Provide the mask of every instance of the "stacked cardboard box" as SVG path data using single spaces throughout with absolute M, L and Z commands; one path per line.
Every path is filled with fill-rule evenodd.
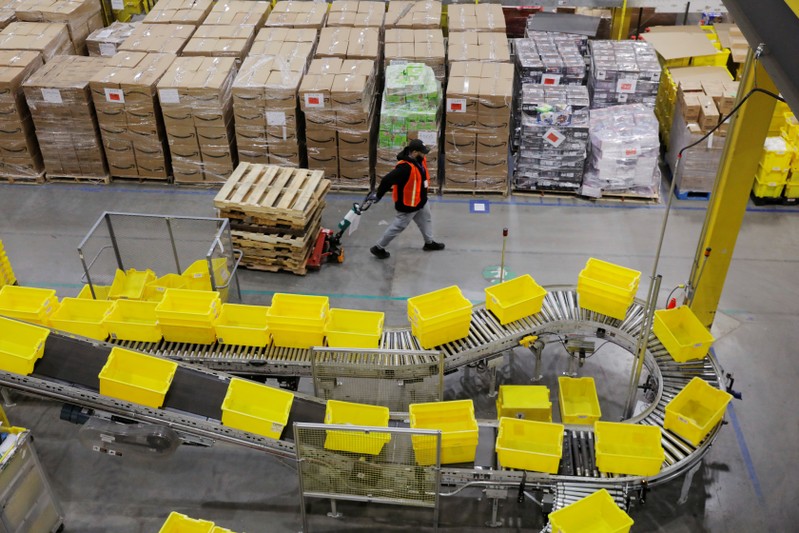
M 439 82 L 443 82 L 446 72 L 446 50 L 442 29 L 387 29 L 385 33 L 385 47 L 384 54 L 386 67 L 391 64 L 420 63 L 430 66 Z
M 385 28 L 428 29 L 441 28 L 442 8 L 442 2 L 435 0 L 391 0 L 388 5 L 385 21 Z
M 448 7 L 448 28 L 450 32 L 496 32 L 505 34 L 506 30 L 505 19 L 501 4 L 491 4 L 487 3 L 477 4 L 470 3 L 468 4 L 453 4 Z
M 135 51 L 153 53 L 164 53 L 179 54 L 183 49 L 197 27 L 190 25 L 142 24 L 137 26 L 127 39 L 118 47 L 118 51 Z
M 661 178 L 658 163 L 660 146 L 658 134 L 658 122 L 651 107 L 641 103 L 616 106 L 600 109 L 592 109 L 590 121 L 590 139 L 591 147 L 588 167 L 585 172 L 581 193 L 587 196 L 597 197 L 607 194 L 658 198 Z
M 373 125 L 377 116 L 375 107 L 376 76 L 374 60 L 360 60 L 333 58 L 313 59 L 299 90 L 300 108 L 305 112 L 305 134 L 309 169 L 323 169 L 335 188 L 368 189 L 371 184 L 375 138 Z
M 444 190 L 493 191 L 508 192 L 508 158 L 514 69 L 511 63 L 463 62 L 452 64 L 446 94 L 446 131 L 444 139 L 445 169 Z
M 16 15 L 14 9 L 14 7 L 18 0 L 2 0 L 0 3 L 0 31 L 6 27 L 12 22 L 16 21 Z
M 676 181 L 677 193 L 687 195 L 693 193 L 711 193 L 726 140 L 726 136 L 713 135 L 701 143 L 684 152 L 678 166 L 678 154 L 681 149 L 686 146 L 700 140 L 704 133 L 696 122 L 687 122 L 680 102 L 678 102 L 676 108 L 671 129 L 671 142 L 666 156 L 666 160 L 672 170 L 672 177 Z
M 722 78 L 717 80 L 686 79 L 678 83 L 677 100 L 680 107 L 679 112 L 687 124 L 695 123 L 704 133 L 718 125 L 721 117 L 730 113 L 735 104 L 739 83 Z M 726 122 L 717 130 L 720 134 L 725 135 L 730 123 Z
M 263 1 L 243 0 L 221 0 L 214 3 L 213 7 L 203 23 L 205 25 L 235 25 L 254 26 L 258 28 L 262 27 L 270 12 L 272 3 Z
M 173 24 L 198 26 L 206 19 L 213 6 L 213 0 L 159 0 L 142 22 L 148 24 Z
M 385 69 L 385 89 L 382 97 L 375 171 L 376 177 L 381 178 L 395 167 L 397 163 L 396 155 L 413 139 L 420 139 L 432 150 L 426 155 L 431 186 L 438 185 L 439 163 L 442 99 L 441 84 L 430 67 L 420 63 L 409 63 L 405 65 L 398 64 L 390 65 Z
M 319 29 L 323 27 L 327 16 L 327 10 L 328 4 L 325 2 L 314 2 L 295 0 L 281 0 L 276 3 L 270 15 L 265 24 L 266 27 L 314 28 Z
M 587 88 L 583 86 L 548 85 L 525 83 L 517 100 L 520 114 L 519 126 L 520 134 L 514 169 L 514 188 L 518 190 L 529 190 L 577 192 L 582 183 L 588 145 L 590 101 Z
M 87 37 L 86 44 L 89 56 L 95 56 L 110 57 L 116 54 L 121 44 L 132 34 L 138 23 L 125 23 L 116 21 L 108 27 L 100 29 L 93 32 Z
M 386 9 L 385 2 L 381 1 L 349 0 L 334 0 L 331 4 L 326 25 L 331 27 L 338 26 L 361 27 L 374 27 L 379 28 L 383 26 Z
M 537 40 L 541 37 L 545 38 L 550 37 L 559 42 L 567 40 L 573 42 L 577 47 L 581 55 L 587 55 L 589 50 L 588 47 L 588 36 L 578 34 L 548 31 L 543 31 L 537 29 L 540 25 L 535 20 L 535 14 L 528 16 L 524 34 L 526 38 Z
M 214 184 L 223 183 L 235 168 L 237 156 L 233 143 L 234 139 L 231 89 L 236 72 L 235 58 L 192 57 L 178 57 L 158 83 L 157 87 L 171 154 L 171 162 L 176 183 L 193 183 Z
M 45 62 L 49 61 L 55 56 L 65 54 L 74 54 L 74 49 L 66 25 L 54 23 L 33 23 L 13 22 L 0 32 L 0 50 L 26 50 L 40 52 Z
M 103 17 L 100 3 L 96 0 L 19 0 L 15 7 L 17 20 L 27 22 L 39 22 L 62 23 L 67 25 L 70 39 L 77 54 L 86 55 L 86 39 L 91 32 L 104 26 Z
M 32 120 L 29 113 L 22 87 L 23 82 L 44 63 L 39 52 L 25 51 L 0 51 L 0 177 L 11 180 L 43 181 L 43 164 L 36 138 Z
M 586 66 L 585 61 L 571 35 L 561 33 L 539 32 L 530 32 L 528 38 L 515 40 L 515 57 L 520 83 L 541 83 L 547 85 L 582 85 L 585 80 L 586 72 Z
M 448 40 L 448 59 L 450 63 L 466 61 L 510 62 L 510 49 L 508 41 L 504 33 L 474 32 L 462 32 L 454 33 L 450 32 Z
M 141 52 L 122 52 L 106 60 L 106 66 L 91 78 L 90 85 L 111 176 L 152 180 L 168 180 L 169 174 L 166 138 L 159 106 L 156 99 L 156 85 L 176 57 L 170 54 L 149 54 Z
M 251 47 L 255 34 L 255 27 L 250 25 L 201 25 L 196 30 L 183 49 L 181 56 L 233 57 L 237 59 L 237 64 L 241 64 Z
M 333 27 L 322 28 L 320 33 L 315 55 L 316 58 L 331 57 L 336 57 L 344 59 L 367 59 L 375 61 L 381 57 L 381 44 L 379 28 Z
M 642 103 L 654 108 L 661 72 L 656 52 L 649 43 L 641 41 L 590 41 L 591 64 L 588 80 L 588 85 L 593 108 L 601 108 L 624 103 Z
M 59 177 L 108 181 L 108 173 L 94 107 L 88 82 L 104 65 L 104 59 L 66 55 L 55 57 L 32 75 L 23 85 L 27 102 L 36 128 L 36 134 L 43 157 L 48 181 Z
M 295 167 L 305 165 L 303 135 L 304 122 L 298 112 L 297 93 L 302 76 L 307 67 L 313 44 L 302 40 L 315 38 L 315 30 L 280 28 L 265 28 L 259 34 L 261 46 L 257 40 L 252 51 L 260 47 L 260 54 L 252 53 L 244 62 L 236 78 L 233 88 L 233 100 L 237 145 L 240 162 L 267 163 Z

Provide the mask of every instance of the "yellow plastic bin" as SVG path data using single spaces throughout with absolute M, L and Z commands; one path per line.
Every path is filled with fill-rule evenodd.
M 211 278 L 207 259 L 202 259 L 196 261 L 183 271 L 182 275 L 186 281 L 188 289 L 195 290 L 203 290 L 208 291 L 212 290 Z M 225 285 L 230 277 L 230 273 L 227 267 L 227 258 L 222 257 L 212 259 L 211 263 L 213 269 L 214 281 L 217 287 Z
M 231 378 L 222 406 L 222 424 L 232 428 L 253 433 L 275 439 L 279 439 L 288 419 L 294 397 L 293 393 L 239 378 Z
M 215 526 L 211 531 L 211 533 L 234 533 L 233 531 L 219 526 Z
M 325 325 L 328 319 L 329 309 L 329 297 L 278 293 L 273 296 L 272 303 L 267 314 L 270 329 L 275 346 L 298 348 L 309 348 L 313 346 L 322 346 L 324 341 Z
M 681 437 L 695 446 L 699 445 L 710 432 L 722 419 L 726 408 L 732 396 L 726 392 L 714 387 L 700 378 L 695 377 L 666 405 L 665 414 L 664 428 Z
M 754 196 L 762 198 L 776 198 L 780 197 L 785 187 L 784 182 L 779 184 L 774 182 L 768 183 L 764 183 L 755 178 L 752 191 Z
M 327 400 L 324 423 L 329 424 L 346 424 L 375 427 L 388 427 L 390 413 L 387 407 L 378 406 L 333 400 Z M 372 455 L 380 454 L 385 444 L 390 441 L 390 433 L 354 431 L 344 431 L 328 430 L 326 432 L 325 449 Z
M 413 335 L 417 337 L 423 349 L 428 349 L 466 337 L 469 333 L 471 318 L 472 305 L 463 295 L 458 286 L 451 286 L 446 288 L 438 290 L 408 299 L 408 319 L 411 324 Z
M 659 473 L 666 457 L 661 442 L 662 435 L 660 427 L 643 425 L 613 422 L 599 422 L 594 425 L 596 465 L 601 472 L 642 476 L 651 476 Z
M 150 270 L 141 271 L 134 269 L 128 269 L 127 271 L 117 270 L 108 295 L 108 299 L 127 299 L 138 300 L 143 297 L 146 284 L 156 279 L 155 273 Z
M 55 290 L 7 285 L 0 288 L 0 315 L 43 325 L 49 325 L 49 318 L 59 305 Z
M 539 285 L 535 281 L 529 274 L 526 274 L 493 286 L 485 288 L 486 300 L 486 308 L 494 314 L 503 325 L 540 312 L 547 291 Z
M 167 519 L 160 529 L 159 533 L 212 533 L 215 527 L 213 522 L 191 518 L 185 515 L 175 512 L 171 512 Z
M 422 429 L 441 430 L 441 464 L 462 463 L 474 462 L 478 442 L 479 432 L 474 413 L 474 408 L 472 400 L 451 401 L 411 404 L 409 408 L 411 428 Z M 436 455 L 436 437 L 418 435 L 411 438 L 417 464 L 422 465 L 430 465 L 435 463 Z
M 328 346 L 335 347 L 368 348 L 378 348 L 382 334 L 384 322 L 384 313 L 334 308 L 330 310 L 329 319 L 325 327 L 325 331 Z
M 590 377 L 576 378 L 558 377 L 559 389 L 559 400 L 562 423 L 567 424 L 592 425 L 601 418 L 601 411 L 596 390 L 594 379 Z
M 222 307 L 219 315 L 214 324 L 217 340 L 222 344 L 226 344 L 246 346 L 265 346 L 269 344 L 271 338 L 267 325 L 267 320 L 268 307 L 225 303 Z
M 579 275 L 577 289 L 579 305 L 586 309 L 618 319 L 623 320 L 637 292 L 640 281 L 641 272 L 594 258 L 590 258 Z
M 187 288 L 187 282 L 185 278 L 177 274 L 167 274 L 145 284 L 144 299 L 151 301 L 155 301 L 160 302 L 163 298 L 165 291 L 170 288 L 181 289 Z
M 109 300 L 108 295 L 110 291 L 111 286 L 93 285 L 94 293 L 94 297 L 92 294 L 92 288 L 88 284 L 83 286 L 77 297 L 81 299 L 86 299 Z
M 687 305 L 672 309 L 664 309 L 655 311 L 653 330 L 656 336 L 676 362 L 681 362 L 702 359 L 706 356 L 715 339 Z
M 37 360 L 42 357 L 46 340 L 50 332 L 49 329 L 6 318 L 0 316 L 0 369 L 17 374 L 30 375 Z
M 171 342 L 177 342 L 203 344 L 213 344 L 216 340 L 216 334 L 213 324 L 218 314 L 222 304 L 218 292 L 178 289 L 167 289 L 164 294 L 164 298 L 158 304 L 156 308 L 156 316 L 160 325 L 165 340 Z
M 563 424 L 557 424 L 504 417 L 500 419 L 498 434 L 495 447 L 499 462 L 502 467 L 557 474 L 562 453 L 562 445 L 564 434 L 564 428 Z
M 164 400 L 178 367 L 176 362 L 120 348 L 114 347 L 99 375 L 100 385 L 100 394 L 114 398 L 139 404 L 154 408 L 160 408 L 163 404 Z
M 550 400 L 550 392 L 547 386 L 509 385 L 501 385 L 496 402 L 497 414 L 498 419 L 505 417 L 546 422 L 552 422 L 552 404 Z
M 551 525 L 552 533 L 625 533 L 629 532 L 634 522 L 630 516 L 618 506 L 605 488 L 549 514 L 549 520 Z
M 162 337 L 161 327 L 158 323 L 155 310 L 159 303 L 153 302 L 133 300 L 117 300 L 105 319 L 105 325 L 112 340 L 122 340 L 146 342 L 159 342 Z
M 74 334 L 98 340 L 108 339 L 109 333 L 105 323 L 106 316 L 114 305 L 112 301 L 71 298 L 64 298 L 61 302 L 60 306 L 50 317 L 50 325 L 54 328 Z

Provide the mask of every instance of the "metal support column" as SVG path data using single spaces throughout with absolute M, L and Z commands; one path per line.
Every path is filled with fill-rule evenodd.
M 693 293 L 691 309 L 708 329 L 713 322 L 748 202 L 751 189 L 776 101 L 765 94 L 756 93 L 742 106 L 732 121 L 713 190 L 690 276 L 690 286 Z M 777 89 L 762 64 L 754 59 L 750 50 L 738 94 L 739 99 L 755 86 L 776 93 Z M 712 255 L 707 259 L 700 284 L 699 277 L 706 248 L 712 248 Z

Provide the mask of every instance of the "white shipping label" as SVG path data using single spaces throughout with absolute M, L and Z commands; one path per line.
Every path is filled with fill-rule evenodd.
M 541 83 L 544 85 L 556 85 L 560 84 L 561 76 L 556 74 L 543 74 L 542 76 Z
M 437 131 L 418 131 L 418 137 L 427 147 L 432 147 L 437 145 Z
M 111 0 L 111 6 L 113 10 L 123 10 L 125 9 L 124 0 Z
M 596 72 L 596 76 L 597 80 L 606 80 L 607 76 L 606 71 L 602 70 L 597 70 Z
M 107 102 L 112 103 L 125 103 L 125 100 L 123 90 L 119 89 L 106 88 L 104 89 L 106 100 Z
M 59 104 L 63 103 L 61 95 L 60 90 L 56 89 L 47 89 L 43 88 L 41 91 L 42 96 L 45 102 Z
M 621 93 L 617 95 L 617 101 L 623 103 L 627 102 L 628 96 L 626 93 Z
M 566 140 L 566 136 L 554 128 L 550 128 L 543 136 L 544 140 L 554 147 L 558 147 Z
M 309 108 L 324 108 L 325 106 L 323 93 L 306 93 L 304 96 L 305 106 Z
M 159 92 L 159 98 L 161 103 L 175 104 L 179 104 L 180 102 L 179 94 L 177 89 L 160 89 Z
M 267 125 L 272 126 L 286 126 L 286 114 L 283 112 L 272 112 L 266 111 L 266 119 Z
M 408 63 L 408 61 L 403 59 L 393 59 L 390 61 L 390 65 L 407 65 Z
M 622 93 L 635 93 L 637 85 L 637 80 L 627 79 L 617 80 L 617 84 L 616 88 L 617 92 Z
M 466 112 L 466 99 L 459 99 L 447 98 L 447 112 L 462 113 Z
M 99 43 L 99 47 L 100 55 L 104 57 L 110 57 L 116 55 L 116 48 L 114 44 L 110 43 Z

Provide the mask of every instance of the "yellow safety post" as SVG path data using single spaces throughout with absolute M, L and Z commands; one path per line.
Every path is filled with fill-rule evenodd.
M 626 37 L 629 33 L 631 22 L 631 13 L 627 8 L 627 0 L 624 0 L 622 7 L 612 9 L 611 30 L 610 34 L 612 39 L 619 40 L 627 39 Z
M 706 327 L 710 328 L 713 323 L 746 209 L 764 142 L 774 110 L 776 100 L 762 93 L 754 93 L 733 118 L 712 192 L 702 232 L 699 241 L 690 277 L 692 295 L 690 308 Z M 777 89 L 765 69 L 750 50 L 744 69 L 744 73 L 738 92 L 739 100 L 755 87 L 777 93 Z

